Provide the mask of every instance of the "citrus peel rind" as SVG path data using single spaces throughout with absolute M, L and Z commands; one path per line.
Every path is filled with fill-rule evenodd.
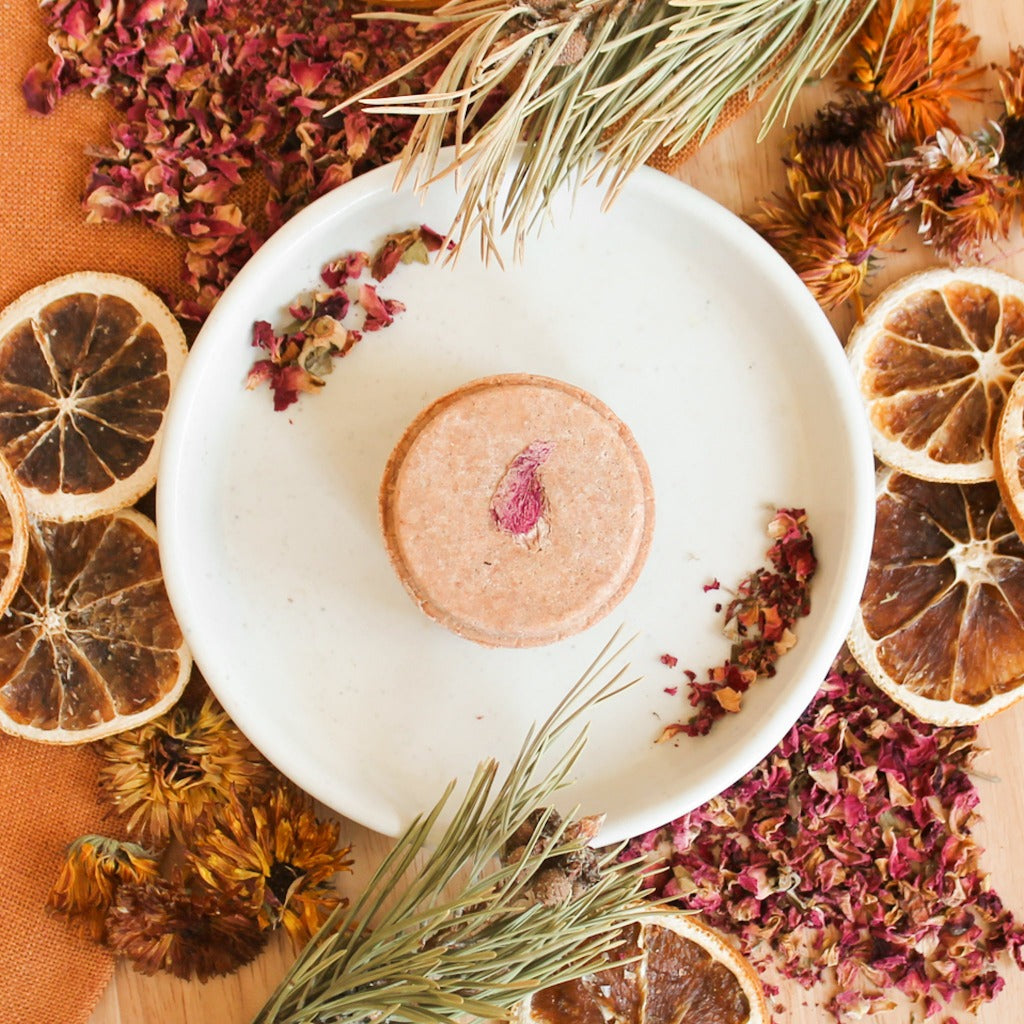
M 890 286 L 872 304 L 848 341 L 848 358 L 866 406 L 875 454 L 888 465 L 921 478 L 936 481 L 970 483 L 994 479 L 993 449 L 998 421 L 1011 386 L 1024 369 L 1024 281 L 982 267 L 950 269 L 938 268 L 911 275 Z
M 33 740 L 66 744 L 86 742 L 141 725 L 165 711 L 178 699 L 189 678 L 192 660 L 164 589 L 153 522 L 131 508 L 109 515 L 65 523 L 35 521 L 30 524 L 28 557 L 22 583 L 0 623 L 0 729 Z
M 1024 537 L 1024 376 L 1020 376 L 1014 384 L 1007 398 L 999 423 L 994 451 L 995 478 L 1008 512 L 1019 534 Z
M 23 294 L 0 313 L 0 452 L 8 460 L 22 489 L 28 514 L 41 519 L 67 521 L 105 514 L 132 505 L 155 484 L 162 427 L 169 397 L 186 358 L 187 343 L 180 325 L 160 298 L 136 280 L 112 273 L 82 272 L 56 278 Z
M 6 460 L 0 457 L 0 618 L 6 612 L 21 582 L 27 557 L 29 539 L 28 532 L 28 519 L 21 490 Z
M 542 990 L 519 1003 L 514 1019 L 515 1024 L 580 1024 L 580 1020 L 603 1018 L 605 1024 L 661 1024 L 665 1021 L 681 1021 L 687 1024 L 770 1024 L 771 1018 L 760 979 L 750 962 L 730 943 L 691 914 L 653 909 L 639 912 L 636 925 L 626 933 L 625 943 L 610 956 L 608 968 L 588 978 Z M 593 1000 L 580 1015 L 579 999 Z M 636 958 L 634 963 L 619 962 Z
M 945 726 L 974 725 L 1024 698 L 1024 547 L 994 483 L 956 484 L 924 481 L 884 467 L 878 474 L 875 540 L 860 606 L 848 639 L 850 651 L 873 680 L 892 699 L 924 721 Z

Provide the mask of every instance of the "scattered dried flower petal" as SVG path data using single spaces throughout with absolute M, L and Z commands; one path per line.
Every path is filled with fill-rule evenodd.
M 960 998 L 973 1010 L 1002 987 L 997 958 L 1008 949 L 1023 969 L 1024 932 L 988 885 L 971 832 L 979 799 L 968 774 L 977 753 L 974 728 L 945 729 L 920 722 L 883 695 L 850 660 L 839 660 L 816 698 L 779 746 L 743 779 L 701 807 L 631 842 L 622 856 L 648 856 L 655 893 L 698 911 L 713 925 L 736 935 L 747 955 L 808 987 L 826 979 L 836 992 L 826 1007 L 837 1020 L 849 1020 L 890 1006 L 897 990 L 929 1012 Z

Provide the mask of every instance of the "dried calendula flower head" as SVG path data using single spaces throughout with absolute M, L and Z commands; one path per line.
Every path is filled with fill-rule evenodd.
M 869 194 L 875 185 L 884 181 L 888 164 L 897 154 L 895 123 L 892 109 L 870 97 L 851 95 L 839 102 L 831 102 L 819 110 L 812 121 L 796 128 L 793 135 L 791 162 L 801 168 L 808 185 L 819 189 L 832 187 L 859 195 Z
M 154 878 L 121 887 L 107 917 L 107 943 L 113 951 L 128 958 L 139 972 L 149 974 L 164 971 L 186 980 L 194 977 L 201 981 L 232 972 L 255 958 L 266 944 L 266 934 L 247 909 L 225 894 L 209 889 L 196 880 Z
M 838 190 L 797 192 L 802 180 L 791 177 L 791 192 L 759 201 L 760 209 L 749 218 L 750 223 L 789 263 L 821 305 L 830 309 L 851 300 L 859 315 L 862 310 L 862 291 L 880 256 L 891 244 L 904 222 L 904 214 L 892 209 L 889 201 L 867 196 L 848 195 Z
M 336 821 L 321 821 L 316 815 L 312 800 L 289 783 L 280 783 L 256 801 L 243 801 L 233 794 L 229 803 L 207 821 L 207 828 L 198 835 L 187 855 L 191 866 L 208 885 L 241 901 L 267 930 L 283 925 L 297 947 L 303 945 L 342 900 L 332 884 L 334 874 L 351 866 L 350 847 L 338 847 L 340 827 Z
M 275 772 L 209 694 L 197 707 L 181 704 L 153 722 L 102 741 L 97 749 L 104 762 L 99 774 L 102 795 L 113 807 L 129 816 L 128 828 L 158 846 L 174 837 L 187 842 L 201 813 L 211 804 L 226 801 L 231 791 L 246 792 L 268 785 Z
M 956 100 L 977 98 L 979 90 L 965 84 L 980 72 L 970 65 L 979 41 L 960 21 L 958 5 L 950 0 L 935 5 L 932 0 L 878 0 L 851 46 L 852 57 L 846 87 L 864 92 L 894 111 L 898 135 L 909 142 L 920 143 L 941 128 L 956 128 L 950 105 Z
M 66 916 L 90 938 L 102 942 L 106 935 L 106 916 L 120 885 L 145 882 L 159 877 L 159 864 L 152 853 L 137 844 L 97 835 L 84 835 L 73 841 L 69 846 L 58 878 L 47 899 L 47 908 Z
M 1000 122 L 1004 139 L 1002 155 L 1002 164 L 1005 171 L 1019 181 L 1024 181 L 1024 45 L 1010 49 L 1008 66 L 996 68 L 1006 113 Z
M 1006 236 L 1011 208 L 1005 203 L 1007 179 L 1000 169 L 1002 136 L 998 125 L 992 124 L 992 136 L 967 136 L 942 127 L 929 142 L 917 147 L 914 155 L 895 163 L 893 207 L 920 214 L 919 230 L 926 244 L 933 246 L 937 253 L 955 265 L 981 259 L 983 242 Z

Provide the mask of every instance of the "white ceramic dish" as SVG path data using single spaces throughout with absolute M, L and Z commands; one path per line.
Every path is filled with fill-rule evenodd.
M 193 347 L 168 415 L 158 493 L 160 545 L 171 600 L 202 672 L 234 720 L 282 771 L 321 801 L 370 828 L 393 835 L 486 756 L 509 761 L 531 723 L 543 719 L 619 626 L 638 636 L 629 651 L 631 666 L 644 680 L 593 712 L 588 744 L 563 803 L 608 815 L 602 839 L 610 842 L 659 825 L 722 791 L 772 749 L 810 701 L 844 639 L 866 572 L 873 522 L 873 471 L 869 440 L 845 356 L 824 315 L 782 260 L 738 218 L 671 177 L 646 169 L 635 174 L 608 213 L 600 210 L 603 192 L 588 187 L 556 204 L 554 222 L 528 241 L 524 263 L 483 266 L 472 247 L 452 266 L 402 265 L 379 289 L 408 306 L 391 328 L 365 338 L 336 368 L 323 391 L 275 413 L 267 389 L 245 390 L 254 319 L 286 322 L 286 306 L 315 285 L 324 262 L 420 222 L 445 231 L 457 206 L 454 186 L 442 182 L 421 199 L 393 188 L 393 170 L 384 167 L 332 192 L 296 216 L 251 259 L 218 303 Z M 656 498 L 656 528 L 650 555 L 636 587 L 608 618 L 569 640 L 534 650 L 487 649 L 451 634 L 418 611 L 391 570 L 380 535 L 376 495 L 386 458 L 408 423 L 429 401 L 473 378 L 508 372 L 539 373 L 578 384 L 608 404 L 632 429 L 650 465 Z M 756 683 L 740 713 L 720 720 L 709 737 L 654 745 L 663 725 L 689 715 L 683 667 L 701 672 L 728 656 L 710 579 L 733 585 L 764 562 L 772 506 L 806 506 L 820 564 L 797 646 L 781 660 L 776 678 Z M 659 662 L 664 652 L 680 658 L 674 671 Z

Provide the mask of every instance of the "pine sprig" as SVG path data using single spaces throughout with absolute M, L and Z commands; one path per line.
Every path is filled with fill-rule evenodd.
M 399 180 L 411 176 L 420 190 L 459 169 L 461 198 L 453 234 L 461 241 L 478 229 L 485 255 L 497 255 L 497 235 L 511 230 L 517 254 L 560 190 L 590 177 L 605 185 L 610 203 L 633 171 L 661 148 L 673 155 L 711 132 L 731 101 L 771 96 L 761 133 L 789 111 L 801 86 L 811 77 L 826 73 L 878 0 L 562 0 L 450 0 L 428 14 L 413 7 L 399 16 L 422 25 L 444 22 L 451 28 L 445 38 L 401 69 L 347 102 L 361 102 L 381 112 L 416 115 L 418 119 L 402 159 Z M 430 92 L 386 98 L 377 93 L 446 49 L 453 54 Z M 454 157 L 443 148 L 454 139 Z
M 585 724 L 560 753 L 555 745 L 587 710 L 630 685 L 623 668 L 607 677 L 624 650 L 613 639 L 540 727 L 532 728 L 504 780 L 495 760 L 480 763 L 448 824 L 441 824 L 458 785 L 453 781 L 432 810 L 414 821 L 396 843 L 359 897 L 347 908 L 339 908 L 311 940 L 257 1018 L 257 1024 L 297 1024 L 314 1020 L 339 1022 L 386 1018 L 411 1024 L 444 1024 L 457 1016 L 502 1019 L 519 999 L 537 989 L 597 970 L 620 942 L 619 929 L 638 918 L 644 882 L 643 862 L 620 863 L 617 848 L 601 853 L 596 883 L 553 906 L 529 898 L 531 880 L 552 858 L 577 853 L 587 844 L 551 809 L 556 793 L 568 785 L 569 775 L 586 742 Z M 508 864 L 501 859 L 508 841 L 525 827 L 533 830 L 522 857 Z

